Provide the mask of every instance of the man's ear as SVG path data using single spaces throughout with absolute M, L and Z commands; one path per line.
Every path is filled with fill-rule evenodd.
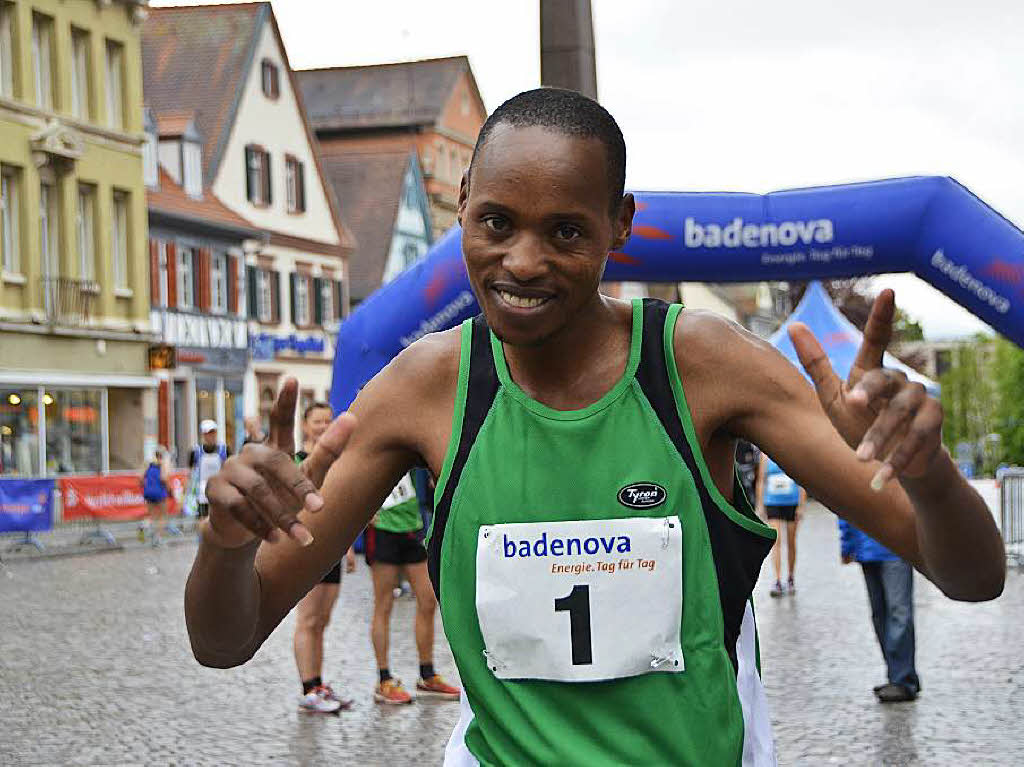
M 466 169 L 463 173 L 461 178 L 457 206 L 457 220 L 460 226 L 462 226 L 464 213 L 468 198 L 469 188 L 469 169 Z
M 635 201 L 632 193 L 626 193 L 623 197 L 615 223 L 616 230 L 611 249 L 614 251 L 620 250 L 626 243 L 631 235 L 633 218 L 635 214 Z

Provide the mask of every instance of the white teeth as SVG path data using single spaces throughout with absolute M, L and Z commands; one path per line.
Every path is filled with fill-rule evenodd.
M 504 291 L 498 291 L 503 301 L 517 308 L 532 308 L 540 305 L 545 302 L 546 298 L 518 296 Z

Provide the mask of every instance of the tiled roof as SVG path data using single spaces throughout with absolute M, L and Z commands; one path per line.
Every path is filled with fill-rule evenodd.
M 149 211 L 179 218 L 185 222 L 191 221 L 208 225 L 222 225 L 236 233 L 255 239 L 262 237 L 261 231 L 250 224 L 219 201 L 208 188 L 201 199 L 195 199 L 186 194 L 180 185 L 176 184 L 164 168 L 159 167 L 159 189 L 147 189 L 147 207 Z
M 301 89 L 311 125 L 315 131 L 389 127 L 434 123 L 438 120 L 459 74 L 470 69 L 466 56 L 368 66 L 344 67 L 295 71 Z
M 184 106 L 195 113 L 197 128 L 203 140 L 203 167 L 205 183 L 211 182 L 220 149 L 226 141 L 257 41 L 257 33 L 269 10 L 269 3 L 238 4 L 159 8 L 151 8 L 142 29 L 142 53 L 145 103 L 159 116 L 182 114 Z
M 323 158 L 324 169 L 328 183 L 332 185 L 341 207 L 358 243 L 356 250 L 349 258 L 350 292 L 353 301 L 361 300 L 380 287 L 389 252 L 394 226 L 403 189 L 403 179 L 412 155 L 408 150 L 370 153 L 360 152 L 333 155 Z
M 191 111 L 180 111 L 176 112 L 156 113 L 156 125 L 157 135 L 162 138 L 169 137 L 178 137 L 185 134 L 191 121 L 195 118 L 195 113 Z

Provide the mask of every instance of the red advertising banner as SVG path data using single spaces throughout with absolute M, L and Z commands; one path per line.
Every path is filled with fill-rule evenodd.
M 113 521 L 134 520 L 146 517 L 147 507 L 143 496 L 140 478 L 136 475 L 110 475 L 106 476 L 81 476 L 58 479 L 58 486 L 63 499 L 63 520 L 68 521 L 79 519 L 99 518 Z M 169 514 L 178 514 L 188 484 L 189 472 L 184 470 L 171 473 L 169 480 L 171 494 L 166 509 Z

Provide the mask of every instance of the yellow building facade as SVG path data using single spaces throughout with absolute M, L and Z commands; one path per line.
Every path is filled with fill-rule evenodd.
M 145 0 L 0 0 L 0 320 L 0 477 L 92 473 L 137 469 L 143 461 L 147 436 L 153 434 L 157 401 L 148 367 L 150 283 L 143 153 L 149 149 L 143 134 L 140 29 L 147 12 Z

